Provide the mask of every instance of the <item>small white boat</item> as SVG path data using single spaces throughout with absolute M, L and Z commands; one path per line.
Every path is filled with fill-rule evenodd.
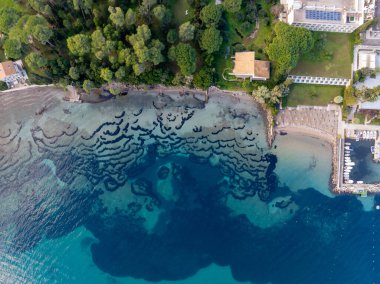
M 347 183 L 349 184 L 353 184 L 355 182 L 352 180 L 348 180 Z
M 355 164 L 355 162 L 349 162 L 345 164 L 348 166 L 354 166 Z
M 351 151 L 352 150 L 349 146 L 345 146 L 345 149 Z
M 354 168 L 352 166 L 348 166 L 344 168 L 350 170 Z
M 357 184 L 363 184 L 365 182 L 361 181 L 357 181 Z
M 350 146 L 352 144 L 349 142 L 345 142 L 346 147 L 347 146 Z

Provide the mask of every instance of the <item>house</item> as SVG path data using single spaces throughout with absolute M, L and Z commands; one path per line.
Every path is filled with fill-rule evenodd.
M 367 49 L 358 49 L 357 54 L 357 62 L 354 62 L 354 70 L 358 70 L 363 68 L 367 68 L 374 69 L 380 68 L 380 46 L 372 46 Z
M 377 100 L 372 102 L 366 101 L 368 102 L 361 102 L 359 105 L 359 110 L 372 111 L 380 111 L 380 99 Z
M 373 51 L 364 50 L 360 50 L 359 52 L 358 50 L 358 69 L 366 68 L 375 69 L 380 66 L 376 66 L 377 52 Z
M 9 61 L 1 62 L 0 65 L 0 80 L 5 82 L 9 88 L 12 88 L 20 84 L 25 84 L 25 82 L 28 78 L 27 74 L 23 68 L 23 64 L 21 60 L 20 60 L 13 62 L 14 61 Z
M 339 32 L 346 33 L 350 33 L 363 24 L 366 19 L 370 18 L 367 12 L 368 8 L 364 0 L 321 0 L 317 1 L 299 0 L 281 0 L 280 2 L 284 7 L 284 11 L 280 17 L 281 20 L 295 26 L 302 27 L 315 31 Z
M 233 56 L 234 62 L 234 67 L 230 75 L 240 78 L 245 79 L 249 77 L 250 81 L 255 80 L 266 80 L 270 78 L 270 61 L 255 60 L 255 52 L 247 51 L 245 52 L 236 52 L 234 58 Z

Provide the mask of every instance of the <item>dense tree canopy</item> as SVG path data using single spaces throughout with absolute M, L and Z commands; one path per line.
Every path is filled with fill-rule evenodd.
M 311 31 L 301 28 L 291 26 L 282 22 L 276 23 L 275 29 L 274 29 L 276 36 L 271 44 L 267 47 L 266 51 L 270 59 L 276 64 L 276 68 L 277 76 L 281 76 L 288 73 L 292 69 L 295 67 L 301 55 L 306 53 L 313 49 L 314 43 L 314 39 L 312 35 Z
M 1 33 L 5 33 L 7 34 L 11 28 L 15 25 L 20 17 L 19 13 L 14 9 L 12 8 L 6 8 L 8 7 L 0 9 L 0 31 Z
M 195 29 L 194 24 L 193 26 L 190 22 L 186 22 L 180 26 L 179 29 L 179 36 L 182 42 L 183 41 L 189 41 L 193 40 L 194 36 Z
M 37 52 L 30 52 L 25 58 L 25 62 L 29 67 L 30 68 L 35 70 L 46 66 L 48 62 L 47 63 L 47 59 Z
M 202 9 L 200 14 L 200 18 L 204 24 L 208 26 L 213 25 L 218 25 L 222 15 L 222 9 L 220 5 L 216 5 L 212 3 L 206 6 Z
M 114 81 L 135 84 L 142 83 L 187 84 L 205 89 L 213 84 L 216 71 L 212 66 L 214 58 L 218 56 L 222 40 L 222 29 L 226 20 L 224 12 L 236 13 L 242 5 L 242 0 L 225 0 L 223 5 L 215 5 L 213 1 L 188 1 L 186 10 L 177 13 L 176 1 L 136 0 L 131 1 L 109 0 L 17 0 L 15 6 L 21 9 L 7 8 L 0 9 L 0 32 L 2 36 L 2 48 L 6 57 L 12 59 L 23 59 L 29 71 L 34 74 L 30 78 L 36 78 L 44 82 L 51 82 L 63 84 L 73 84 L 89 92 L 93 87 Z M 233 15 L 239 22 L 241 17 L 237 14 Z M 114 87 L 114 94 L 119 91 Z
M 111 22 L 118 28 L 120 28 L 124 26 L 125 24 L 124 12 L 123 11 L 120 7 L 109 7 L 110 17 Z
M 91 37 L 85 34 L 78 34 L 76 35 L 68 38 L 67 41 L 67 46 L 69 50 L 73 55 L 82 56 L 83 56 L 89 53 L 91 49 Z
M 242 0 L 224 0 L 223 3 L 224 8 L 225 6 L 226 11 L 227 11 L 231 13 L 236 13 L 240 11 L 242 3 Z
M 208 28 L 202 33 L 200 41 L 200 47 L 210 54 L 219 51 L 220 46 L 222 42 L 222 38 L 219 30 L 214 27 L 209 27 L 211 28 Z
M 194 49 L 191 45 L 183 43 L 179 43 L 173 50 L 174 54 L 173 54 L 176 61 L 183 75 L 190 75 L 194 73 L 196 68 L 196 53 Z
M 125 22 L 127 27 L 130 27 L 134 25 L 136 21 L 136 14 L 133 9 L 129 8 L 126 13 L 125 16 Z
M 195 87 L 205 90 L 210 87 L 213 83 L 213 79 L 212 70 L 208 69 L 201 69 L 199 72 L 194 75 L 194 79 L 193 82 Z
M 8 58 L 15 59 L 19 59 L 21 56 L 21 42 L 17 39 L 7 39 L 4 43 L 3 47 L 4 49 L 5 54 Z

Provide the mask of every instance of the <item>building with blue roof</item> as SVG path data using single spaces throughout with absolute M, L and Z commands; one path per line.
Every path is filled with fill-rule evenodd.
M 296 0 L 281 0 L 281 4 L 284 5 L 284 12 L 281 16 L 280 19 L 292 25 L 302 27 L 316 31 L 351 33 L 368 19 L 366 12 L 365 0 L 324 0 L 318 1 Z

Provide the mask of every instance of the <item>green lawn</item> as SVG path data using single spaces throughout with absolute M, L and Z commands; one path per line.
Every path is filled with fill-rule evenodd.
M 365 120 L 365 114 L 363 113 L 358 112 L 354 114 L 353 123 L 358 124 L 364 124 Z
M 313 85 L 303 84 L 292 84 L 290 93 L 288 97 L 284 99 L 284 106 L 294 107 L 298 105 L 311 105 L 324 106 L 332 102 L 335 96 L 343 95 L 344 87 L 336 86 Z
M 274 18 L 270 10 L 272 4 L 268 4 L 267 1 L 262 0 L 258 1 L 258 2 L 262 9 L 266 12 L 267 16 L 267 18 L 259 17 L 259 29 L 257 34 L 254 40 L 250 40 L 249 45 L 249 49 L 255 51 L 257 59 L 266 60 L 268 59 L 264 52 L 264 50 L 267 46 L 267 39 L 270 39 L 272 35 L 273 31 L 273 26 L 272 24 L 274 20 Z
M 260 49 L 258 48 L 264 49 L 267 45 L 266 41 L 265 40 L 269 38 L 271 36 L 272 32 L 272 27 L 271 25 L 267 25 L 267 23 L 265 20 L 265 19 L 260 18 L 259 21 L 259 29 L 256 37 L 252 42 L 253 49 L 254 48 Z
M 190 21 L 191 21 L 194 16 L 194 12 L 190 5 L 189 5 L 187 0 L 170 0 L 170 5 L 174 8 L 173 13 L 174 19 L 177 25 L 180 25 L 185 22 Z M 186 14 L 186 9 L 188 12 L 187 16 Z
M 299 62 L 295 69 L 291 70 L 291 74 L 303 75 L 316 76 L 337 77 L 344 78 L 350 78 L 351 72 L 351 68 L 353 53 L 353 47 L 350 40 L 350 34 L 336 33 L 326 33 L 327 39 L 326 47 L 326 51 L 331 52 L 332 54 L 332 60 L 326 59 L 327 60 L 317 61 L 311 60 L 308 56 L 304 56 L 300 58 Z

